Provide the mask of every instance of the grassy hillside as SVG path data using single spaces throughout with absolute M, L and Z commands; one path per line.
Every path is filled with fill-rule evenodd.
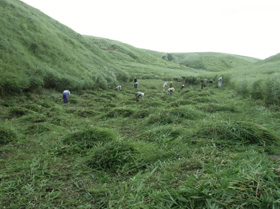
M 166 80 L 170 80 L 175 77 L 196 77 L 201 75 L 201 71 L 206 71 L 205 76 L 210 77 L 212 71 L 219 73 L 227 69 L 240 66 L 246 66 L 257 60 L 255 59 L 241 56 L 212 53 L 196 53 L 170 54 L 172 59 L 170 60 L 167 54 L 139 49 L 120 42 L 106 39 L 81 35 L 68 28 L 37 10 L 17 0 L 2 0 L 0 3 L 1 30 L 0 39 L 0 95 L 5 95 L 13 93 L 38 91 L 43 88 L 52 88 L 60 91 L 64 89 L 80 90 L 81 89 L 111 88 L 134 77 L 145 78 L 161 78 Z
M 195 69 L 180 65 L 177 63 L 167 61 L 162 59 L 147 52 L 147 50 L 139 49 L 129 45 L 120 42 L 102 38 L 88 36 L 87 38 L 94 44 L 99 47 L 102 51 L 112 62 L 130 75 L 136 76 L 142 78 L 165 78 L 169 80 L 174 77 L 183 76 L 194 76 L 199 74 Z
M 216 53 L 193 53 L 169 54 L 138 49 L 120 42 L 101 38 L 80 35 L 49 17 L 17 0 L 0 0 L 0 7 L 0 142 L 0 208 L 88 208 L 93 209 L 114 208 L 130 209 L 189 208 L 225 209 L 248 208 L 280 208 L 280 167 L 280 143 L 279 118 L 280 94 L 279 55 L 263 60 L 239 56 Z M 162 90 L 163 80 L 170 80 L 175 77 L 183 77 L 182 81 L 174 83 L 176 91 L 173 95 L 168 95 Z M 217 88 L 217 83 L 207 85 L 202 90 L 199 83 L 202 78 L 215 78 L 222 75 L 225 79 L 222 88 Z M 62 103 L 62 89 L 70 89 L 71 93 L 68 104 Z M 146 94 L 140 102 L 135 101 L 135 91 L 142 91 Z M 134 76 L 138 77 L 139 88 L 135 89 L 130 81 Z M 116 84 L 122 84 L 122 91 L 113 90 Z M 183 82 L 186 87 L 180 91 Z
M 241 97 L 229 88 L 218 89 L 214 84 L 201 90 L 199 85 L 189 85 L 182 91 L 177 91 L 171 96 L 162 92 L 162 80 L 150 80 L 142 80 L 138 90 L 145 92 L 144 99 L 137 103 L 134 96 L 135 90 L 130 83 L 124 84 L 121 91 L 106 90 L 84 91 L 71 94 L 69 104 L 62 104 L 61 93 L 45 89 L 41 94 L 26 94 L 19 97 L 10 96 L 0 102 L 0 204 L 1 208 L 120 208 L 126 209 L 137 208 L 233 208 L 279 208 L 280 187 L 279 180 L 280 171 L 279 166 L 279 113 Z M 175 88 L 179 89 L 181 83 L 175 81 Z
M 111 87 L 122 81 L 126 81 L 131 76 L 131 72 L 140 76 L 153 77 L 157 75 L 173 74 L 177 75 L 185 73 L 190 69 L 184 68 L 177 64 L 166 62 L 151 55 L 146 53 L 142 50 L 117 42 L 98 38 L 83 36 L 75 32 L 40 12 L 17 0 L 2 0 L 0 3 L 1 32 L 0 37 L 0 94 L 5 94 L 26 91 L 33 91 L 40 88 L 53 88 L 61 91 L 63 89 L 83 89 L 104 88 Z
M 208 52 L 198 53 L 167 53 L 169 54 L 158 52 L 148 51 L 148 52 L 165 60 L 169 60 L 179 64 L 182 65 L 196 69 L 209 71 L 214 72 L 223 72 L 232 68 L 248 66 L 255 62 L 259 61 L 259 59 L 248 57 L 236 55 L 221 53 Z
M 280 105 L 280 91 L 279 93 L 280 85 L 280 59 L 279 54 L 268 58 L 262 61 L 260 61 L 252 65 L 245 67 L 241 67 L 230 70 L 225 73 L 224 74 L 227 79 L 229 84 L 241 95 L 254 99 L 261 101 L 259 102 L 265 101 L 266 105 L 275 105 L 276 107 Z

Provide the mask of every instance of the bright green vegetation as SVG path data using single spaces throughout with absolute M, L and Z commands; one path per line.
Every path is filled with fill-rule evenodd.
M 227 88 L 218 89 L 215 85 L 208 85 L 202 91 L 199 85 L 188 85 L 183 91 L 177 91 L 171 96 L 162 92 L 162 80 L 145 80 L 139 79 L 139 90 L 145 92 L 144 98 L 137 103 L 134 96 L 135 90 L 132 83 L 123 84 L 123 91 L 106 90 L 71 92 L 69 104 L 62 104 L 62 94 L 50 90 L 39 93 L 26 94 L 19 97 L 13 96 L 8 97 L 0 103 L 2 125 L 0 131 L 2 140 L 0 147 L 0 186 L 0 201 L 2 208 L 210 208 L 280 208 L 279 198 L 280 194 L 279 171 L 279 113 L 240 96 L 234 91 Z M 175 88 L 179 89 L 181 83 L 175 81 Z
M 218 53 L 163 53 L 139 49 L 117 41 L 80 35 L 40 12 L 16 0 L 0 0 L 0 7 L 0 140 L 0 208 L 125 208 L 130 209 L 137 208 L 205 208 L 209 209 L 226 208 L 280 208 L 280 147 L 279 114 L 280 96 L 279 54 L 264 60 L 260 60 L 248 57 Z M 168 95 L 162 91 L 163 81 L 172 81 L 174 77 L 181 81 L 174 81 L 176 90 L 173 96 Z M 135 76 L 139 79 L 139 91 L 145 92 L 144 98 L 138 102 L 135 101 L 135 91 L 132 80 Z M 62 104 L 62 92 L 68 88 L 71 92 L 68 104 Z M 213 85 L 208 83 L 204 89 L 200 89 L 200 81 L 206 78 L 216 80 Z M 217 88 L 217 80 L 218 76 L 223 76 L 223 88 Z M 113 89 L 119 84 L 123 85 L 121 92 Z M 180 86 L 184 83 L 186 87 L 180 92 Z
M 170 59 L 165 53 L 153 52 L 136 48 L 120 42 L 95 37 L 83 36 L 66 27 L 58 22 L 43 14 L 39 11 L 17 0 L 2 0 L 0 3 L 0 25 L 1 29 L 0 38 L 0 95 L 4 95 L 25 92 L 33 92 L 43 89 L 53 89 L 61 91 L 65 89 L 79 90 L 84 89 L 111 88 L 120 83 L 130 80 L 134 77 L 149 79 L 156 78 L 163 78 L 170 80 L 175 77 L 201 76 L 202 71 L 209 77 L 210 75 L 205 70 L 209 72 L 230 69 L 237 66 L 246 66 L 255 62 L 256 59 L 234 55 L 213 53 L 199 54 L 195 53 L 187 54 L 172 54 Z M 198 66 L 203 63 L 202 67 Z
M 151 78 L 169 76 L 171 70 L 174 76 L 182 75 L 187 72 L 195 75 L 195 71 L 189 68 L 181 66 L 175 63 L 164 61 L 161 59 L 151 55 L 143 50 L 114 41 L 109 41 L 102 39 L 85 36 L 80 35 L 49 17 L 17 0 L 2 0 L 0 3 L 1 32 L 0 37 L 0 95 L 20 92 L 24 91 L 31 92 L 41 88 L 55 89 L 60 91 L 66 88 L 75 90 L 84 89 L 108 88 L 114 86 L 121 81 L 126 81 L 133 76 L 140 76 L 144 78 Z

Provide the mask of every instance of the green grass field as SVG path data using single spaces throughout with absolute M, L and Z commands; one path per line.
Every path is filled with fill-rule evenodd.
M 130 209 L 203 208 L 207 209 L 266 208 L 273 209 L 280 208 L 280 133 L 279 129 L 280 83 L 280 63 L 279 54 L 263 60 L 243 56 L 209 52 L 205 53 L 164 53 L 139 49 L 117 41 L 81 35 L 18 0 L 0 0 L 0 7 L 0 208 L 18 209 L 59 208 L 93 208 Z M 174 81 L 176 92 L 172 95 L 165 94 L 162 88 L 164 81 Z M 68 105 L 62 102 L 62 92 L 68 88 L 71 92 Z M 205 88 L 201 90 L 200 81 L 206 79 L 214 79 L 214 84 L 207 83 Z M 136 103 L 135 91 L 143 91 L 146 95 Z M 223 88 L 217 88 L 217 79 L 223 75 Z M 138 77 L 139 89 L 134 89 L 132 79 Z M 122 85 L 122 91 L 116 91 L 115 86 Z M 180 90 L 182 83 L 186 88 Z
M 39 94 L 28 94 L 18 97 L 12 96 L 1 101 L 1 124 L 0 198 L 1 208 L 276 208 L 280 207 L 279 174 L 279 113 L 240 96 L 234 91 L 226 87 L 221 89 L 210 85 L 201 90 L 199 85 L 189 85 L 181 91 L 177 91 L 171 96 L 162 91 L 163 80 L 139 80 L 139 90 L 145 92 L 144 98 L 139 103 L 135 101 L 133 83 L 124 83 L 121 91 L 107 90 L 71 92 L 69 104 L 63 104 L 61 93 L 54 91 L 43 91 Z M 181 83 L 177 82 L 174 88 L 179 89 Z

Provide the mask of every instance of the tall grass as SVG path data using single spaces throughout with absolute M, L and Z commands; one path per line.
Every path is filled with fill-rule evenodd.
M 260 111 L 252 101 L 241 97 L 233 91 L 226 88 L 219 89 L 210 85 L 201 90 L 199 84 L 188 86 L 181 91 L 176 91 L 172 96 L 162 92 L 162 80 L 139 79 L 141 90 L 145 91 L 145 98 L 137 104 L 134 97 L 135 90 L 131 82 L 123 83 L 121 92 L 113 89 L 102 90 L 71 92 L 68 104 L 63 104 L 60 92 L 42 89 L 41 92 L 25 93 L 21 95 L 9 96 L 0 101 L 0 119 L 2 123 L 0 133 L 5 142 L 0 144 L 0 204 L 2 208 L 52 208 L 58 206 L 62 208 L 236 208 L 275 208 L 279 207 L 279 167 L 279 144 L 278 113 L 268 109 Z M 180 87 L 182 82 L 174 82 L 175 88 Z

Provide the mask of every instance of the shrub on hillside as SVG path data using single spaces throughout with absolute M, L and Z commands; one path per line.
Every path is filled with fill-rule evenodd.
M 201 137 L 210 138 L 225 140 L 230 140 L 233 142 L 239 142 L 237 141 L 247 144 L 255 144 L 264 146 L 268 145 L 272 145 L 278 141 L 279 137 L 272 133 L 272 132 L 261 126 L 251 122 L 239 121 L 241 122 L 218 122 L 209 124 L 205 124 L 198 132 L 197 135 Z
M 193 109 L 186 106 L 181 106 L 183 107 L 173 108 L 175 109 L 170 109 L 170 114 L 181 119 L 183 118 L 186 119 L 194 120 L 202 118 L 203 114 L 202 113 L 198 111 Z
M 0 127 L 0 145 L 5 145 L 16 140 L 17 138 L 17 137 L 16 133 L 12 130 L 8 128 L 1 126 Z
M 69 134 L 64 137 L 63 142 L 64 144 L 74 146 L 78 148 L 78 150 L 84 150 L 89 149 L 95 146 L 99 143 L 105 143 L 116 139 L 117 137 L 117 132 L 111 129 L 96 127 L 92 128 L 91 128 L 78 131 L 74 133 Z
M 254 99 L 263 99 L 264 97 L 264 87 L 263 82 L 262 80 L 258 80 L 254 82 L 253 83 L 251 87 L 250 94 L 251 92 L 251 97 Z
M 121 82 L 127 82 L 129 80 L 129 76 L 127 72 L 119 70 L 120 71 L 116 72 L 116 76 L 118 81 Z
M 243 95 L 243 96 L 248 94 L 249 93 L 248 82 L 247 80 L 241 80 L 243 81 L 239 81 L 238 85 L 236 87 L 236 91 L 239 93 L 237 94 Z
M 59 82 L 59 79 L 57 74 L 50 72 L 46 72 L 44 76 L 43 77 L 44 84 L 44 88 L 51 88 L 56 89 Z
M 28 79 L 20 73 L 16 74 L 11 73 L 7 72 L 2 72 L 0 71 L 1 76 L 0 81 L 0 95 L 4 95 L 11 94 L 21 93 L 23 89 L 27 89 L 28 87 Z
M 29 80 L 29 85 L 27 89 L 26 90 L 26 91 L 31 92 L 32 92 L 43 87 L 44 83 L 43 79 L 39 77 L 31 77 Z
M 109 86 L 108 85 L 107 81 L 103 75 L 99 75 L 97 78 L 95 85 L 97 88 L 105 89 Z
M 106 116 L 111 118 L 118 117 L 129 117 L 133 115 L 134 112 L 135 111 L 129 108 L 114 108 L 114 109 L 106 114 Z
M 264 88 L 264 99 L 266 104 L 269 105 L 280 105 L 280 76 L 274 76 L 276 77 L 272 79 L 268 79 L 265 83 Z
M 140 118 L 144 118 L 150 115 L 151 111 L 152 110 L 147 109 L 143 109 L 139 110 L 140 109 L 136 110 L 135 111 L 132 117 L 135 118 L 139 119 Z
M 21 107 L 12 107 L 11 109 L 10 107 L 8 112 L 10 117 L 20 117 L 29 113 L 30 111 L 28 109 Z
M 201 79 L 193 76 L 190 76 L 182 78 L 184 79 L 184 83 L 190 84 L 194 85 L 199 84 Z
M 171 110 L 162 112 L 155 114 L 151 114 L 150 113 L 148 122 L 152 124 L 155 123 L 164 124 L 179 123 L 183 123 L 185 119 L 192 120 L 194 120 L 199 119 L 203 117 L 203 114 L 200 112 L 196 110 L 186 107 L 180 107 L 178 108 L 171 108 L 169 109 Z
M 185 133 L 185 129 L 180 127 L 178 127 L 171 125 L 164 125 L 162 126 L 157 126 L 152 129 L 150 129 L 143 134 L 141 135 L 141 139 L 146 139 L 147 141 L 151 141 L 160 143 L 161 144 L 164 142 L 175 141 L 173 140 L 179 137 L 179 136 L 183 136 Z
M 45 125 L 47 124 L 43 123 L 36 123 L 29 125 L 25 131 L 26 134 L 32 135 L 36 134 L 40 134 L 50 131 L 50 128 Z
M 121 141 L 114 141 L 102 147 L 97 148 L 93 151 L 89 157 L 88 161 L 88 165 L 92 168 L 102 170 L 113 172 L 115 172 L 120 169 L 124 166 L 126 165 L 130 167 L 134 166 L 134 163 L 136 159 L 136 154 L 137 152 L 135 148 L 132 143 Z
M 214 104 L 202 104 L 204 105 L 200 105 L 199 108 L 200 109 L 210 113 L 225 111 L 232 112 L 237 112 L 236 108 L 237 107 L 233 105 L 235 104 L 230 105 L 226 105 Z

